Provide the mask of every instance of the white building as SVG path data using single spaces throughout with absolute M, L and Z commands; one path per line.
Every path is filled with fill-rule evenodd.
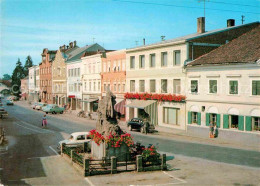
M 229 132 L 237 132 L 238 134 L 245 133 L 250 134 L 259 133 L 260 129 L 260 53 L 259 49 L 260 45 L 260 25 L 259 27 L 245 34 L 223 46 L 199 58 L 188 64 L 187 69 L 187 81 L 186 83 L 188 87 L 187 92 L 187 115 L 188 131 L 196 131 L 206 129 L 208 133 L 208 127 L 211 122 L 219 128 L 219 136 Z M 247 138 L 248 143 L 253 138 Z M 240 135 L 240 141 L 243 141 L 241 137 Z
M 39 66 L 37 65 L 35 65 L 29 68 L 29 83 L 28 87 L 29 91 L 29 101 L 36 102 L 40 101 L 39 100 L 39 88 L 40 90 L 39 85 Z
M 97 108 L 98 104 L 98 100 L 102 99 L 101 98 L 101 59 L 103 54 L 102 53 L 98 53 L 98 54 L 88 56 L 81 58 L 82 60 L 82 87 L 82 106 L 84 111 L 91 112 L 95 112 Z
M 159 96 L 172 95 L 186 95 L 185 89 L 186 81 L 186 74 L 184 68 L 187 62 L 197 58 L 224 44 L 229 40 L 239 37 L 242 33 L 250 30 L 258 25 L 258 23 L 252 23 L 245 25 L 236 26 L 229 24 L 231 20 L 228 20 L 228 28 L 205 32 L 205 18 L 198 18 L 197 33 L 178 38 L 157 43 L 138 47 L 126 50 L 126 91 L 132 93 L 143 93 L 162 94 Z M 159 101 L 149 98 L 149 100 L 127 99 L 126 120 L 128 120 L 134 117 L 142 117 L 148 114 L 151 124 L 180 129 L 186 129 L 186 106 L 185 101 Z

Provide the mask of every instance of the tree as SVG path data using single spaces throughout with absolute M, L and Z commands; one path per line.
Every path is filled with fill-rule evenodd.
M 11 78 L 12 77 L 8 74 L 4 74 L 2 80 L 10 80 Z
M 33 62 L 30 55 L 26 57 L 26 61 L 23 69 L 25 77 L 27 76 L 29 72 L 29 68 L 33 66 Z
M 12 77 L 12 88 L 13 94 L 19 97 L 21 92 L 20 93 L 21 79 L 23 79 L 25 77 L 23 67 L 21 62 L 19 58 L 18 57 L 18 62 L 17 60 L 16 66 L 13 72 Z

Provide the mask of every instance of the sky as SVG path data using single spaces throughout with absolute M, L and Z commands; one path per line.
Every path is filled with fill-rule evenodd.
M 115 50 L 127 48 L 132 48 L 142 44 L 143 37 L 146 39 L 146 44 L 148 44 L 160 41 L 162 34 L 166 39 L 171 39 L 189 34 L 195 33 L 197 28 L 197 18 L 204 16 L 204 0 L 0 0 L 0 78 L 6 73 L 11 75 L 18 59 L 24 64 L 26 58 L 29 54 L 36 66 L 41 60 L 41 54 L 44 48 L 52 50 L 56 50 L 61 46 L 75 40 L 80 47 L 96 42 L 110 50 Z M 241 15 L 245 16 L 245 23 L 260 21 L 260 0 L 205 0 L 206 30 L 207 31 L 226 27 L 226 19 L 236 19 L 236 26 L 241 24 Z

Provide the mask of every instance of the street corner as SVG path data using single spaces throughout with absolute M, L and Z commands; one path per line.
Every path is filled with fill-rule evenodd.
M 117 174 L 109 175 L 96 176 L 86 177 L 85 179 L 87 183 L 93 186 L 96 185 L 129 185 L 133 186 L 138 185 L 155 185 L 159 186 L 161 185 L 184 184 L 188 183 L 185 180 L 175 176 L 175 171 L 154 171 L 152 172 L 130 172 Z

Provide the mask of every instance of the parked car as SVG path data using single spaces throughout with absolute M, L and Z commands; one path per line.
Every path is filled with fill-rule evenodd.
M 8 116 L 8 114 L 6 110 L 5 110 L 3 106 L 0 106 L 0 118 L 2 118 Z
M 45 103 L 38 103 L 35 107 L 36 110 L 42 110 L 43 106 L 44 107 L 48 105 Z
M 13 100 L 7 100 L 6 105 L 14 105 Z
M 67 146 L 72 147 L 77 147 L 82 146 L 85 142 L 89 142 L 88 143 L 89 150 L 91 145 L 90 143 L 91 139 L 89 136 L 88 138 L 89 132 L 75 132 L 70 135 L 69 139 L 64 140 L 60 141 L 57 148 L 60 149 L 60 147 L 61 147 L 63 143 Z
M 144 123 L 143 119 L 139 118 L 132 118 L 127 124 L 127 126 L 131 132 L 134 129 L 138 130 L 142 132 L 144 132 L 144 127 L 145 121 Z M 148 132 L 153 132 L 154 128 L 155 129 L 153 125 L 151 125 L 148 121 L 149 129 L 148 127 Z
M 64 110 L 65 110 L 64 107 L 60 107 L 56 105 L 52 104 L 50 104 L 42 108 L 43 112 L 45 112 L 47 115 L 48 113 L 57 114 L 58 113 L 63 114 Z
M 32 109 L 36 109 L 36 106 L 39 104 L 36 102 L 32 104 L 31 107 Z

